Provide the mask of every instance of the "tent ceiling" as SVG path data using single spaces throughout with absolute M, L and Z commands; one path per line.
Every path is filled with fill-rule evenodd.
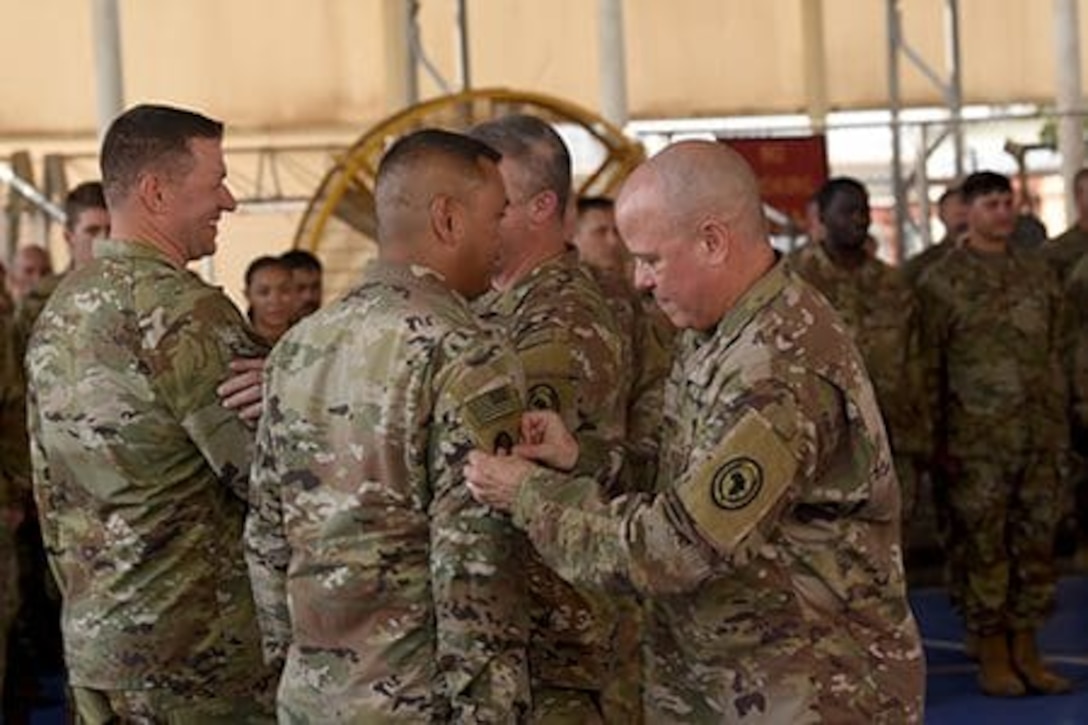
M 239 127 L 275 132 L 346 124 L 358 129 L 388 114 L 382 34 L 384 0 L 119 0 L 126 101 L 166 101 L 198 107 Z M 805 111 L 805 101 L 800 4 L 811 0 L 625 0 L 628 95 L 632 118 L 706 116 Z M 95 127 L 94 56 L 90 0 L 37 0 L 7 4 L 0 63 L 6 70 L 0 89 L 0 136 L 92 135 Z M 468 0 L 473 85 L 511 87 L 561 96 L 592 109 L 598 107 L 597 3 L 591 0 Z M 1052 5 L 1038 0 L 960 0 L 964 103 L 1052 102 L 1055 90 Z M 886 6 L 884 0 L 823 0 L 827 61 L 827 94 L 832 109 L 872 108 L 887 105 Z M 456 84 L 455 0 L 421 0 L 420 22 L 426 54 Z M 937 69 L 944 68 L 943 0 L 902 0 L 905 38 Z M 906 105 L 941 104 L 939 90 L 904 62 L 901 94 Z M 423 72 L 419 90 L 423 99 L 441 92 Z M 1082 37 L 1088 13 L 1081 13 Z

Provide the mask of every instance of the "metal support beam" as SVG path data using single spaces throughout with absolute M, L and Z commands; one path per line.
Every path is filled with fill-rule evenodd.
M 96 91 L 96 103 L 99 137 L 103 137 L 113 119 L 124 110 L 123 73 L 121 53 L 120 22 L 118 4 L 117 0 L 92 0 L 92 21 L 94 36 Z
M 598 0 L 598 53 L 602 117 L 621 129 L 625 126 L 629 118 L 627 95 L 627 87 L 624 26 L 623 21 L 623 0 Z
M 938 72 L 928 65 L 924 58 L 905 41 L 899 0 L 886 0 L 888 47 L 888 83 L 890 122 L 892 141 L 892 185 L 895 202 L 895 241 L 893 245 L 893 257 L 898 259 L 904 250 L 905 234 L 908 224 L 921 228 L 928 224 L 928 219 L 915 226 L 910 217 L 907 196 L 907 184 L 903 177 L 902 138 L 903 130 L 901 119 L 902 104 L 900 84 L 900 54 L 905 57 L 942 92 L 948 111 L 947 123 L 954 143 L 954 161 L 957 177 L 963 173 L 965 151 L 962 124 L 962 97 L 960 68 L 959 9 L 958 0 L 945 0 L 944 24 L 946 36 L 946 53 L 947 81 Z M 925 136 L 918 152 L 927 158 L 932 151 Z M 925 177 L 925 169 L 921 168 L 920 176 Z
M 1080 66 L 1081 62 L 1079 42 L 1078 0 L 1054 0 L 1054 38 L 1057 94 L 1056 98 L 1058 151 L 1061 157 L 1061 172 L 1066 191 L 1065 196 L 1066 217 L 1070 224 L 1078 217 L 1074 196 L 1073 178 L 1084 162 L 1083 110 Z
M 458 66 L 460 85 L 460 89 L 465 92 L 471 89 L 470 41 L 468 17 L 467 0 L 457 0 L 457 30 Z
M 823 0 L 802 0 L 801 5 L 804 81 L 807 111 L 814 131 L 820 133 L 825 132 L 829 107 L 827 87 Z
M 906 210 L 906 190 L 903 183 L 903 169 L 901 143 L 901 123 L 900 119 L 901 97 L 899 78 L 899 56 L 901 41 L 901 21 L 898 0 L 886 0 L 888 45 L 888 82 L 892 161 L 892 187 L 895 207 L 894 212 L 894 237 L 892 241 L 892 257 L 897 260 L 902 258 Z
M 415 0 L 385 0 L 383 6 L 383 27 L 382 40 L 384 48 L 384 66 L 386 70 L 385 89 L 387 113 L 392 114 L 418 102 L 418 86 L 416 57 L 413 49 Z

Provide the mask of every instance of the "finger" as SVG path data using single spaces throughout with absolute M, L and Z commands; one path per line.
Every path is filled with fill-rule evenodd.
M 231 396 L 241 391 L 253 388 L 259 390 L 263 381 L 263 373 L 259 370 L 234 375 L 226 380 L 218 386 L 216 390 L 219 397 L 224 398 Z
M 263 400 L 260 400 L 242 409 L 238 414 L 243 421 L 250 422 L 256 422 L 260 417 L 263 411 Z
M 256 370 L 257 371 L 263 370 L 265 358 L 235 358 L 229 362 L 230 369 L 236 373 L 242 373 Z
M 258 387 L 250 386 L 232 394 L 224 398 L 222 401 L 223 406 L 229 409 L 236 410 L 255 405 L 258 407 L 257 412 L 259 416 L 262 399 L 261 389 Z

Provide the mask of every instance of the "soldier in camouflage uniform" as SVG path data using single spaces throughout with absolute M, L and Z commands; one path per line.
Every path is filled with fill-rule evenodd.
M 631 474 L 656 475 L 655 494 L 631 494 L 604 503 L 594 482 L 537 467 L 516 456 L 500 458 L 473 451 L 465 474 L 475 495 L 494 506 L 512 510 L 515 524 L 526 531 L 547 563 L 568 580 L 600 587 L 638 590 L 648 595 L 645 704 L 648 723 L 834 722 L 849 723 L 921 722 L 925 667 L 918 632 L 907 601 L 899 544 L 899 495 L 883 424 L 861 358 L 837 315 L 826 301 L 779 262 L 768 242 L 756 180 L 740 156 L 719 143 L 692 141 L 673 145 L 636 170 L 624 186 L 617 205 L 620 230 L 635 259 L 638 286 L 651 289 L 663 310 L 678 328 L 690 328 L 680 340 L 665 399 L 665 422 L 659 460 L 632 468 Z M 549 414 L 536 413 L 523 420 L 524 444 L 514 452 L 580 471 L 591 440 L 574 441 Z
M 306 317 L 281 340 L 266 365 L 267 382 L 253 473 L 254 506 L 246 526 L 247 556 L 258 604 L 267 657 L 286 661 L 278 695 L 280 723 L 524 723 L 529 711 L 526 600 L 510 521 L 473 502 L 463 482 L 464 455 L 475 446 L 507 449 L 516 441 L 525 385 L 516 356 L 499 331 L 483 327 L 465 301 L 487 290 L 498 247 L 498 227 L 506 201 L 496 152 L 478 141 L 444 131 L 423 130 L 399 140 L 382 159 L 376 182 L 379 257 L 345 298 Z
M 967 208 L 963 201 L 962 192 L 958 185 L 951 185 L 940 195 L 938 202 L 938 216 L 945 229 L 945 233 L 940 241 L 925 249 L 904 262 L 901 268 L 904 279 L 913 290 L 921 276 L 927 268 L 940 259 L 960 241 L 967 231 Z
M 470 133 L 504 154 L 500 166 L 510 203 L 501 226 L 500 265 L 493 281 L 494 290 L 475 305 L 480 314 L 506 329 L 525 371 L 529 408 L 556 410 L 577 435 L 596 435 L 614 441 L 622 441 L 628 388 L 624 341 L 600 289 L 566 245 L 565 217 L 571 186 L 571 156 L 561 138 L 544 121 L 528 116 L 508 116 L 477 126 Z M 532 622 L 530 661 L 535 723 L 591 723 L 600 721 L 606 684 L 619 684 L 615 669 L 624 658 L 614 650 L 617 622 L 616 604 L 611 598 L 578 591 L 544 566 L 525 539 L 520 538 L 527 560 Z M 602 460 L 599 473 L 605 479 L 612 477 L 612 464 Z M 613 720 L 637 715 L 626 713 L 607 716 Z
M 1067 281 L 1080 260 L 1088 253 L 1088 168 L 1081 168 L 1075 175 L 1072 181 L 1076 208 L 1078 215 L 1073 224 L 1061 234 L 1042 245 L 1041 251 L 1051 264 L 1063 284 Z
M 69 271 L 90 263 L 93 258 L 93 247 L 95 240 L 109 236 L 109 216 L 101 182 L 91 181 L 80 184 L 70 191 L 65 199 L 64 237 L 69 249 L 70 259 Z M 20 303 L 15 314 L 15 332 L 20 355 L 25 355 L 25 349 L 35 322 L 50 297 L 66 274 L 67 270 L 58 274 L 52 274 L 40 280 Z
M 215 252 L 218 220 L 236 204 L 225 183 L 221 124 L 196 113 L 164 106 L 138 106 L 117 117 L 106 134 L 101 154 L 103 180 L 113 226 L 113 239 L 98 242 L 93 262 L 68 274 L 41 313 L 27 353 L 28 411 L 35 496 L 52 569 L 62 595 L 65 656 L 79 717 L 83 723 L 130 722 L 213 723 L 271 722 L 271 671 L 263 666 L 254 604 L 243 557 L 242 538 L 253 433 L 215 398 L 215 385 L 226 376 L 228 361 L 237 356 L 259 356 L 268 352 L 224 294 L 185 269 L 186 263 Z
M 6 671 L 7 635 L 19 605 L 15 532 L 24 515 L 24 502 L 29 495 L 30 473 L 25 425 L 24 388 L 22 369 L 13 347 L 10 320 L 0 316 L 0 701 L 3 701 L 3 687 Z
M 924 403 L 915 298 L 895 270 L 866 252 L 865 244 L 871 219 L 868 194 L 864 186 L 854 179 L 842 177 L 829 180 L 817 193 L 817 201 L 826 234 L 823 243 L 805 245 L 791 254 L 788 260 L 794 270 L 828 299 L 839 314 L 861 352 L 874 387 L 887 430 L 900 487 L 904 528 L 932 516 L 915 517 L 921 469 L 928 460 L 930 433 L 925 424 L 927 409 Z M 928 515 L 930 506 L 922 505 Z M 905 535 L 905 543 L 913 539 Z
M 1034 635 L 1053 607 L 1056 578 L 1054 544 L 1061 503 L 1060 467 L 1067 448 L 1066 395 L 1059 350 L 1060 291 L 1053 272 L 1039 255 L 1016 251 L 1007 245 L 1015 217 L 1011 187 L 1007 177 L 983 171 L 965 179 L 962 192 L 969 207 L 969 232 L 965 242 L 924 273 L 919 285 L 923 324 L 923 345 L 930 359 L 927 376 L 935 430 L 935 462 L 947 481 L 952 530 L 952 570 L 963 573 L 962 603 L 967 630 L 977 638 L 981 689 L 990 695 L 1016 696 L 1031 690 L 1047 693 L 1069 690 L 1069 682 L 1046 669 L 1040 658 Z
M 630 259 L 615 227 L 614 201 L 603 197 L 585 197 L 577 199 L 578 217 L 572 242 L 578 250 L 580 261 L 586 266 L 604 294 L 629 352 L 631 385 L 626 408 L 626 438 L 629 443 L 642 446 L 653 446 L 660 427 L 664 386 L 672 361 L 672 345 L 676 330 L 654 303 L 652 296 L 640 292 L 634 287 Z

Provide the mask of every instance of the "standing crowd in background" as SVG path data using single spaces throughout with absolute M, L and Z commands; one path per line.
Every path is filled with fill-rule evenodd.
M 550 125 L 530 115 L 504 116 L 460 133 L 424 128 L 389 146 L 374 181 L 378 252 L 349 292 L 324 305 L 321 262 L 304 250 L 254 259 L 244 274 L 244 313 L 186 266 L 216 252 L 219 222 L 236 207 L 223 155 L 224 125 L 193 110 L 142 104 L 116 118 L 102 142 L 101 180 L 74 187 L 65 204 L 69 268 L 55 274 L 43 246 L 20 247 L 0 288 L 0 665 L 5 722 L 27 723 L 43 667 L 64 671 L 68 709 L 80 723 L 411 722 L 599 723 L 922 722 L 926 666 L 906 579 L 920 552 L 939 549 L 983 693 L 1001 697 L 1068 692 L 1072 685 L 1041 658 L 1036 636 L 1054 608 L 1059 534 L 1084 524 L 1088 469 L 1088 169 L 1073 179 L 1080 217 L 1065 234 L 1028 245 L 1008 177 L 980 170 L 947 189 L 937 204 L 945 238 L 896 269 L 874 257 L 868 190 L 857 179 L 833 177 L 812 197 L 810 242 L 785 256 L 770 246 L 757 178 L 740 156 L 719 142 L 677 142 L 635 169 L 614 198 L 574 198 L 569 149 Z

